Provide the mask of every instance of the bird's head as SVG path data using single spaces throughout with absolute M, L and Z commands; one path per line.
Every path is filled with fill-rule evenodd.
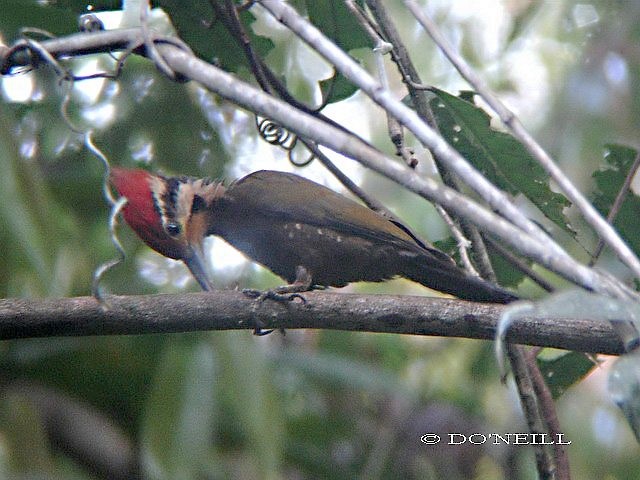
M 194 179 L 183 177 L 166 177 L 138 169 L 112 168 L 110 180 L 120 195 L 126 198 L 127 202 L 123 209 L 123 215 L 126 222 L 147 245 L 166 257 L 183 260 L 204 290 L 208 290 L 212 288 L 208 278 L 203 255 L 203 242 L 208 230 L 208 210 L 217 198 L 223 195 L 225 189 L 221 184 L 202 179 Z

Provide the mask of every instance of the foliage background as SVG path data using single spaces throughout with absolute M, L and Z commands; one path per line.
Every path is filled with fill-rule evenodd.
M 140 455 L 145 478 L 161 478 L 534 478 L 528 450 L 506 451 L 489 445 L 439 449 L 423 446 L 418 439 L 440 421 L 443 431 L 515 432 L 524 430 L 513 391 L 500 385 L 489 342 L 321 331 L 290 332 L 257 338 L 247 332 L 13 341 L 0 343 L 0 478 L 99 478 L 100 472 L 88 472 L 56 436 L 35 393 L 44 389 L 47 399 L 60 398 L 61 410 L 79 408 L 106 428 L 96 430 L 86 443 Z M 636 145 L 640 119 L 640 6 L 632 1 L 578 3 L 567 0 L 540 2 L 505 0 L 499 2 L 429 1 L 426 7 L 453 41 L 587 191 L 595 188 L 590 174 L 602 163 L 604 144 L 615 142 Z M 49 68 L 2 79 L 3 97 L 0 112 L 0 294 L 3 298 L 89 295 L 92 269 L 113 255 L 106 227 L 107 209 L 101 193 L 102 168 L 62 119 L 60 108 L 64 90 Z M 192 85 L 167 82 L 146 59 L 131 57 L 118 81 L 81 81 L 74 88 L 69 116 L 76 125 L 97 127 L 96 142 L 115 165 L 143 165 L 169 173 L 234 178 L 257 168 L 294 169 L 282 152 L 257 139 L 253 118 Z M 560 422 L 572 444 L 569 451 L 575 478 L 639 478 L 638 446 L 606 392 L 606 364 L 559 399 Z M 104 284 L 110 292 L 135 294 L 197 289 L 182 267 L 149 251 L 125 228 L 121 229 L 128 261 L 109 274 Z M 317 82 L 331 75 L 306 49 L 263 19 L 256 22 L 255 31 L 268 33 L 268 61 L 286 77 L 288 87 L 302 100 L 317 102 Z M 60 35 L 75 31 L 77 14 L 85 11 L 86 1 L 47 2 L 0 0 L 0 32 L 6 44 L 14 41 L 19 27 L 34 26 Z M 432 242 L 446 238 L 446 231 L 429 206 L 343 159 L 339 165 Z M 449 92 L 467 88 L 410 19 L 399 1 L 388 2 L 425 80 Z M 331 116 L 391 152 L 384 122 L 369 103 L 358 94 L 328 109 Z M 268 287 L 279 282 L 271 274 L 240 261 L 217 242 L 212 242 L 215 282 L 222 286 Z M 382 285 L 355 285 L 349 289 L 372 292 L 426 293 L 414 285 L 396 280 Z M 71 60 L 74 69 L 89 72 L 110 67 L 112 61 L 102 58 Z M 336 188 L 340 187 L 316 164 L 296 171 Z M 171 2 L 161 2 L 178 25 L 194 22 Z M 223 48 L 213 54 L 224 64 L 235 58 Z M 352 53 L 373 66 L 370 54 L 362 48 Z M 591 245 L 594 240 L 578 227 L 580 243 Z M 99 2 L 99 6 L 116 9 L 119 2 Z M 418 151 L 425 174 L 430 162 Z M 104 432 L 112 430 L 119 435 L 110 440 Z M 403 95 L 399 82 L 393 77 L 399 96 Z M 246 75 L 237 64 L 228 67 Z

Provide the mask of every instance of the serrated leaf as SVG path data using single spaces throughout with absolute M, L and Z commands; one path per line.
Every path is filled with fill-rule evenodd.
M 214 373 L 215 365 L 210 345 L 205 342 L 168 342 L 146 406 L 142 429 L 142 463 L 146 474 L 144 478 L 161 479 L 183 479 L 200 478 L 201 469 L 209 455 L 214 411 L 214 402 L 213 397 L 215 377 Z
M 592 175 L 595 181 L 596 191 L 593 196 L 593 203 L 603 216 L 607 216 L 617 196 L 638 153 L 635 149 L 620 145 L 608 144 L 606 148 L 603 167 Z M 629 191 L 616 217 L 613 224 L 635 252 L 640 251 L 640 233 L 638 219 L 640 215 L 640 197 Z
M 543 169 L 527 151 L 524 146 L 511 135 L 491 128 L 489 115 L 482 109 L 469 102 L 436 88 L 431 88 L 435 96 L 430 102 L 440 131 L 447 141 L 492 182 L 502 189 L 514 195 L 520 193 L 524 194 L 544 215 L 564 230 L 574 235 L 563 213 L 564 208 L 570 206 L 570 202 L 561 194 L 553 192 L 549 186 L 549 177 Z
M 579 381 L 587 375 L 595 366 L 594 362 L 583 353 L 575 352 L 569 352 L 548 360 L 539 357 L 537 361 L 541 372 L 551 392 L 554 399 L 558 398 L 571 386 Z

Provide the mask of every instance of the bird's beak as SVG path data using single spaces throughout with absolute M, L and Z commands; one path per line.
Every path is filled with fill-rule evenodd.
M 188 251 L 183 260 L 203 290 L 208 291 L 213 290 L 213 286 L 210 281 L 208 276 L 205 259 L 201 243 L 189 245 Z

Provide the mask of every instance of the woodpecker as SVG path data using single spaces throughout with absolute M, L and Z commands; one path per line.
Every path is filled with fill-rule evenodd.
M 517 299 L 516 295 L 461 270 L 449 256 L 415 237 L 406 227 L 321 185 L 291 173 L 263 170 L 252 173 L 226 186 L 209 180 L 183 177 L 167 177 L 136 169 L 113 168 L 110 179 L 119 194 L 127 199 L 123 212 L 124 220 L 148 246 L 165 256 L 183 261 L 204 290 L 211 290 L 212 286 L 208 278 L 203 257 L 203 241 L 209 234 L 221 237 L 254 261 L 266 267 L 289 283 L 276 291 L 280 293 L 302 292 L 317 287 L 342 287 L 351 282 L 366 281 L 378 282 L 398 276 L 407 278 L 430 288 L 472 301 L 499 303 L 508 303 Z

